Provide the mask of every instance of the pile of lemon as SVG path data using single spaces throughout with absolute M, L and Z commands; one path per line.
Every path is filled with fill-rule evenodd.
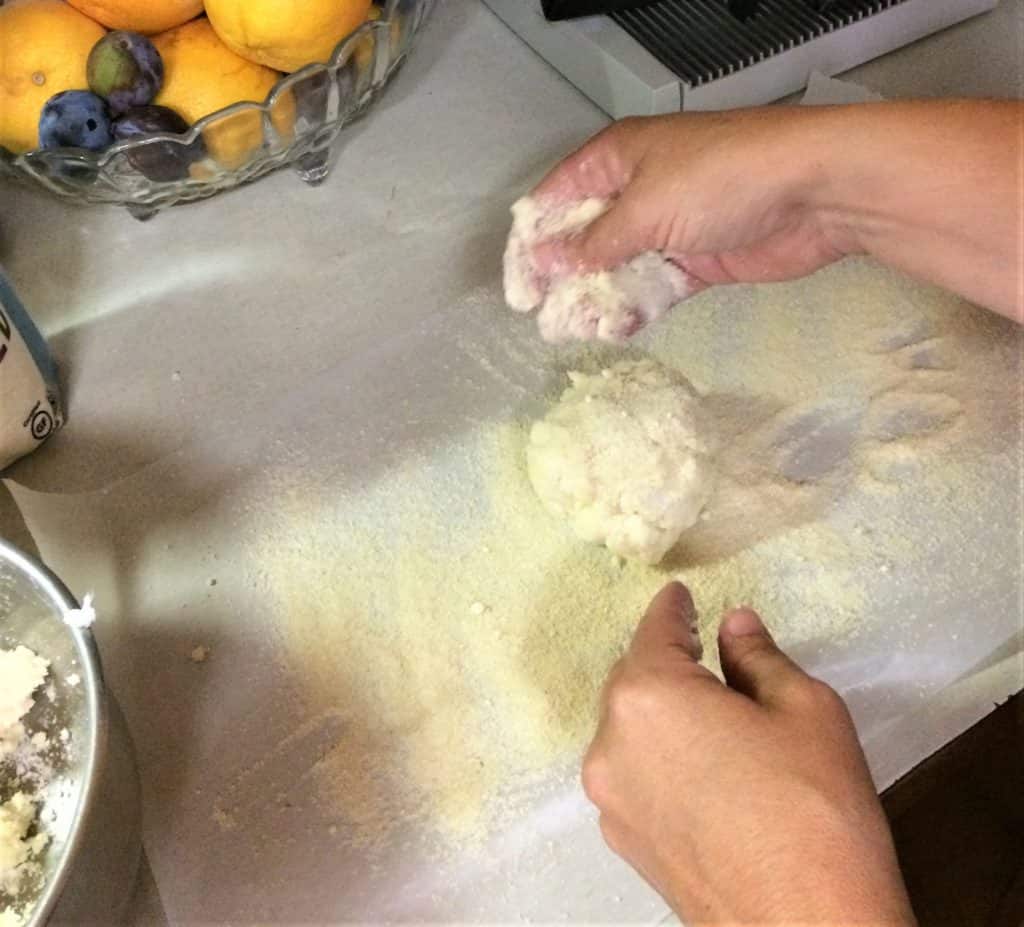
M 148 34 L 164 60 L 164 84 L 154 102 L 174 110 L 191 123 L 212 112 L 240 101 L 262 102 L 282 73 L 292 72 L 311 62 L 326 62 L 337 43 L 373 15 L 371 0 L 54 0 L 9 0 L 0 7 L 0 145 L 18 153 L 37 147 L 39 114 L 47 100 L 60 91 L 87 89 L 86 64 L 89 52 L 109 28 Z M 231 131 L 226 126 L 219 139 L 207 139 L 216 159 L 229 165 L 244 160 L 252 146 L 251 130 Z M 294 107 L 283 106 L 273 119 L 278 129 L 287 132 L 294 117 Z

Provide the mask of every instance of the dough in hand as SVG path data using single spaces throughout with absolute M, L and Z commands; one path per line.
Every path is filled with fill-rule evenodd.
M 595 375 L 570 372 L 571 385 L 545 418 L 532 426 L 527 451 L 528 474 L 535 491 L 548 512 L 567 520 L 580 539 L 603 544 L 618 555 L 651 564 L 659 563 L 687 528 L 695 524 L 712 493 L 714 478 L 712 456 L 714 443 L 705 420 L 700 396 L 684 376 L 651 360 L 623 361 Z
M 553 204 L 525 196 L 512 206 L 513 221 L 504 256 L 504 283 L 506 302 L 516 311 L 529 312 L 539 308 L 538 325 L 543 340 L 555 343 L 576 339 L 622 343 L 647 324 L 665 314 L 673 305 L 696 292 L 695 281 L 657 251 L 646 251 L 617 268 L 591 273 L 574 272 L 547 278 L 536 265 L 532 253 L 535 244 L 576 235 L 611 207 L 609 199 L 589 198 L 577 202 Z
M 506 303 L 513 309 L 520 312 L 532 312 L 543 303 L 546 292 L 546 282 L 534 264 L 530 250 L 534 244 L 569 236 L 580 231 L 608 209 L 608 200 L 593 198 L 544 209 L 538 200 L 528 196 L 518 200 L 512 207 L 513 222 L 503 259 L 504 285 Z

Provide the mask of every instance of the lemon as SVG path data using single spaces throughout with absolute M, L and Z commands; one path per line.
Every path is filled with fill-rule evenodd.
M 173 109 L 191 124 L 215 111 L 242 101 L 263 102 L 281 74 L 240 57 L 222 43 L 206 19 L 198 19 L 154 37 L 153 42 L 163 59 L 165 72 L 164 83 L 154 102 Z M 234 168 L 244 164 L 263 143 L 263 127 L 260 112 L 245 111 L 220 119 L 204 131 L 204 140 L 211 155 L 224 167 Z M 285 95 L 279 101 L 271 116 L 275 130 L 286 139 L 292 134 L 295 113 L 293 97 Z
M 45 102 L 57 92 L 74 89 L 88 89 L 86 63 L 90 50 L 105 33 L 101 26 L 60 0 L 11 0 L 0 7 L 0 144 L 18 154 L 38 146 L 38 118 Z
M 175 27 L 201 14 L 203 9 L 203 0 L 67 0 L 70 4 L 93 19 L 112 29 L 125 30 L 148 34 L 153 34 Z
M 251 61 L 286 72 L 292 72 L 311 62 L 326 62 L 337 44 L 366 21 L 372 0 L 206 0 L 205 5 L 208 18 L 219 36 L 235 52 Z

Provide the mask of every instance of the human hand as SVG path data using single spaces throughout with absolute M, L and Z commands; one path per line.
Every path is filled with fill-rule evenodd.
M 583 766 L 584 789 L 601 812 L 600 823 L 606 842 L 656 888 L 688 925 L 772 923 L 794 925 L 886 924 L 913 925 L 914 919 L 900 875 L 889 831 L 847 708 L 832 689 L 807 675 L 778 649 L 756 615 L 748 609 L 733 610 L 724 617 L 718 638 L 725 684 L 698 663 L 700 648 L 693 602 L 684 586 L 674 582 L 659 592 L 637 630 L 630 649 L 612 671 L 603 696 L 601 722 Z
M 618 267 L 642 252 L 659 251 L 702 285 L 783 280 L 806 275 L 856 249 L 837 225 L 833 226 L 828 211 L 815 205 L 820 168 L 810 151 L 819 113 L 792 107 L 626 119 L 610 126 L 556 166 L 532 193 L 539 202 L 563 203 L 595 198 L 613 200 L 611 208 L 578 235 L 536 246 L 536 264 L 549 279 L 569 272 L 588 273 Z

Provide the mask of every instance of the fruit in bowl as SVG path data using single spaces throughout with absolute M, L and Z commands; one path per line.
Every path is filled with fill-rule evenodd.
M 89 17 L 109 29 L 131 31 L 148 35 L 156 34 L 179 25 L 200 15 L 203 11 L 203 0 L 67 0 L 70 4 Z
M 155 37 L 154 44 L 163 58 L 165 73 L 163 86 L 154 101 L 178 112 L 191 124 L 204 116 L 240 101 L 262 102 L 282 75 L 277 72 L 239 56 L 221 42 L 207 19 L 197 19 Z M 216 122 L 203 133 L 204 141 L 213 158 L 222 166 L 230 169 L 241 165 L 264 143 L 261 114 L 250 109 Z M 275 130 L 285 138 L 290 135 L 294 121 L 294 103 L 286 96 L 275 108 L 272 119 Z
M 109 125 L 131 108 L 153 104 L 173 110 L 189 126 L 209 114 L 241 102 L 262 103 L 283 74 L 314 62 L 326 63 L 337 44 L 377 13 L 370 0 L 206 0 L 205 9 L 202 0 L 11 0 L 0 8 L 0 84 L 1 144 L 18 154 L 33 148 L 78 147 L 98 153 L 115 141 Z M 235 169 L 245 164 L 266 142 L 262 114 L 251 109 L 226 116 L 203 130 L 204 147 L 222 169 Z M 286 92 L 274 104 L 269 118 L 279 146 L 292 141 L 295 119 L 295 99 Z M 153 171 L 155 153 L 169 148 L 157 145 L 146 159 L 151 180 L 164 173 L 179 180 L 177 167 L 170 165 L 167 172 Z M 182 123 L 162 116 L 158 118 L 166 133 Z M 129 123 L 134 130 L 155 118 L 150 113 Z M 6 106 L 3 94 L 13 98 Z
M 112 31 L 104 36 L 92 49 L 87 60 L 87 78 L 90 90 L 105 100 L 112 114 L 117 115 L 132 107 L 145 105 L 151 102 L 162 85 L 164 77 L 164 67 L 162 58 L 148 38 L 140 34 L 126 31 Z
M 130 150 L 127 156 L 130 164 L 150 179 L 159 182 L 170 182 L 184 179 L 190 175 L 191 166 L 204 156 L 204 146 L 200 139 L 187 144 L 168 141 L 154 141 Z M 176 112 L 166 107 L 149 104 L 132 107 L 119 116 L 112 124 L 112 133 L 115 141 L 126 141 L 140 139 L 159 134 L 185 134 L 189 128 L 187 122 Z
M 205 5 L 208 19 L 223 43 L 244 58 L 288 74 L 312 62 L 325 63 L 338 43 L 367 20 L 372 6 L 371 0 L 308 0 L 285 2 L 278 0 L 206 0 Z
M 0 168 L 39 182 L 55 193 L 90 203 L 121 203 L 142 218 L 166 206 L 211 195 L 289 164 L 306 183 L 320 183 L 329 171 L 331 149 L 341 129 L 364 110 L 396 71 L 434 0 L 368 0 L 0 0 Z
M 39 120 L 38 133 L 41 148 L 78 147 L 94 151 L 105 150 L 113 141 L 111 122 L 105 100 L 88 91 L 61 91 L 49 99 L 44 106 Z
M 40 114 L 47 100 L 62 90 L 87 90 L 86 63 L 91 49 L 105 34 L 102 27 L 62 0 L 8 0 L 0 9 L 0 144 L 17 154 L 37 148 Z

